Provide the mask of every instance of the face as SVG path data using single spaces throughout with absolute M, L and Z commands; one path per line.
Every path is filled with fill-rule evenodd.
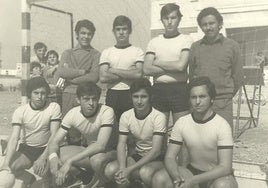
M 210 108 L 212 103 L 211 98 L 208 93 L 208 90 L 206 85 L 200 85 L 202 86 L 197 86 L 192 88 L 190 92 L 190 102 L 194 112 L 200 113 L 204 113 L 208 111 Z
M 77 35 L 77 38 L 78 42 L 83 49 L 83 47 L 85 48 L 89 47 L 92 39 L 94 35 L 94 33 L 90 30 L 84 27 L 81 27 L 79 31 L 76 35 Z
M 94 95 L 90 96 L 88 95 L 84 95 L 86 96 L 81 96 L 79 100 L 80 101 L 78 101 L 81 106 L 82 113 L 86 116 L 92 116 L 98 109 L 99 99 L 100 98 Z
M 214 15 L 210 15 L 203 17 L 201 20 L 201 21 L 200 25 L 202 30 L 207 38 L 213 40 L 217 38 L 219 34 L 220 28 L 221 30 L 222 25 L 220 24 L 219 23 Z
M 45 55 L 46 51 L 45 47 L 41 48 L 40 48 L 35 51 L 38 58 L 43 59 Z
M 47 100 L 47 92 L 45 87 L 41 87 L 41 88 L 36 89 L 32 91 L 30 101 L 31 104 L 34 109 L 40 109 L 44 107 Z
M 41 70 L 40 67 L 34 67 L 32 71 L 32 74 L 38 76 L 42 75 L 41 74 Z
M 50 65 L 54 65 L 58 64 L 58 59 L 56 55 L 54 54 L 50 54 L 47 58 L 47 63 Z
M 116 39 L 117 43 L 128 43 L 129 41 L 130 31 L 127 25 L 122 25 L 124 26 L 115 26 L 114 30 L 113 28 L 114 35 Z
M 179 25 L 181 18 L 178 17 L 177 12 L 178 11 L 175 11 L 171 12 L 171 13 L 167 15 L 162 18 L 162 22 L 165 29 L 165 34 L 169 35 L 173 35 L 178 33 L 177 29 Z
M 132 100 L 134 108 L 138 111 L 144 112 L 145 113 L 149 111 L 151 107 L 150 98 L 150 97 L 146 91 L 145 89 L 142 89 L 132 94 Z

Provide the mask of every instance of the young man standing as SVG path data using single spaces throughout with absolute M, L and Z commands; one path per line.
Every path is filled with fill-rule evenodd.
M 191 48 L 189 60 L 189 72 L 190 80 L 196 77 L 204 76 L 208 76 L 215 85 L 217 94 L 214 102 L 212 107 L 214 111 L 226 119 L 233 128 L 233 112 L 232 99 L 233 97 L 242 85 L 243 81 L 243 65 L 241 57 L 240 48 L 238 43 L 232 40 L 225 37 L 220 33 L 223 23 L 223 18 L 216 8 L 209 7 L 202 10 L 199 14 L 197 18 L 198 25 L 201 28 L 205 35 L 202 39 L 194 43 Z
M 117 121 L 119 121 L 120 117 L 123 112 L 132 108 L 132 102 L 130 96 L 129 85 L 135 80 L 142 77 L 143 73 L 142 72 L 144 53 L 141 49 L 130 44 L 129 38 L 132 31 L 132 24 L 130 19 L 126 16 L 120 15 L 115 18 L 113 24 L 113 31 L 116 41 L 116 45 L 112 47 L 106 49 L 102 52 L 100 60 L 100 81 L 107 84 L 108 90 L 106 96 L 106 104 L 114 109 Z
M 46 67 L 47 61 L 46 63 L 46 58 L 47 46 L 42 42 L 37 42 L 36 44 L 35 42 L 34 49 L 35 55 L 31 57 L 30 61 L 31 63 L 36 62 L 40 63 L 42 68 L 42 69 Z
M 89 183 L 93 174 L 92 169 L 100 176 L 103 174 L 104 163 L 114 160 L 116 156 L 115 151 L 109 152 L 107 145 L 111 134 L 114 121 L 114 114 L 113 109 L 105 105 L 100 104 L 99 102 L 101 90 L 95 83 L 90 82 L 86 82 L 79 85 L 77 89 L 77 100 L 80 105 L 71 109 L 65 116 L 62 121 L 62 125 L 49 145 L 49 153 L 50 169 L 56 180 L 56 184 L 60 185 L 64 184 L 68 176 L 68 175 L 77 174 L 77 170 L 72 170 L 76 167 L 86 169 L 88 176 L 84 177 L 84 180 L 89 180 L 86 182 L 82 180 L 84 184 Z M 81 133 L 87 141 L 87 147 L 79 146 L 65 146 L 60 148 L 61 140 L 62 142 L 70 129 L 71 128 L 75 128 Z
M 60 106 L 56 103 L 47 103 L 47 96 L 50 92 L 49 86 L 42 77 L 34 77 L 28 81 L 26 89 L 27 95 L 30 100 L 28 104 L 18 107 L 15 111 L 12 118 L 12 132 L 7 147 L 7 151 L 4 164 L 0 170 L 8 170 L 15 174 L 15 177 L 20 179 L 23 174 L 24 170 L 33 167 L 35 173 L 40 176 L 44 176 L 47 175 L 48 167 L 48 150 L 47 146 L 48 144 L 54 136 L 61 122 L 61 115 Z M 24 180 L 25 187 L 30 183 L 34 183 L 29 180 Z M 21 140 L 18 151 L 16 151 L 19 139 Z M 34 175 L 31 179 L 34 180 Z
M 77 22 L 75 29 L 76 37 L 78 44 L 75 48 L 64 51 L 61 57 L 57 73 L 61 78 L 65 79 L 65 84 L 62 96 L 62 109 L 63 117 L 72 107 L 79 105 L 76 101 L 76 94 L 75 94 L 78 83 L 79 84 L 87 82 L 92 82 L 96 83 L 99 78 L 99 61 L 100 53 L 90 45 L 96 29 L 94 25 L 91 21 L 87 20 L 81 20 Z M 81 140 L 79 134 L 75 130 L 71 130 L 69 135 L 68 140 L 70 144 L 76 144 L 80 145 Z
M 142 78 L 135 81 L 130 87 L 131 96 L 134 108 L 131 109 L 123 113 L 120 119 L 119 128 L 120 133 L 117 148 L 117 161 L 108 164 L 105 169 L 105 173 L 109 180 L 114 180 L 121 187 L 128 187 L 129 183 L 136 179 L 141 179 L 147 186 L 151 186 L 151 180 L 154 173 L 163 167 L 163 163 L 162 163 L 164 155 L 165 147 L 166 143 L 166 119 L 165 115 L 151 106 L 152 89 L 150 81 L 145 78 Z M 125 148 L 129 147 L 127 140 L 130 135 L 133 135 L 135 142 L 135 153 L 127 153 Z
M 186 91 L 186 83 L 188 78 L 187 71 L 187 63 L 189 54 L 189 50 L 192 43 L 192 40 L 190 36 L 179 33 L 178 28 L 182 16 L 179 6 L 173 3 L 169 3 L 161 8 L 161 20 L 165 29 L 165 33 L 154 38 L 149 43 L 146 52 L 144 66 L 144 75 L 153 76 L 154 81 L 153 100 L 153 106 L 157 109 L 166 114 L 168 119 L 171 111 L 174 124 L 178 118 L 188 113 L 189 109 L 187 92 Z
M 172 131 L 165 159 L 166 170 L 164 170 L 157 172 L 153 179 L 153 188 L 160 188 L 164 187 L 169 188 L 190 188 L 199 185 L 200 188 L 218 188 L 222 187 L 227 188 L 236 188 L 238 187 L 232 171 L 232 165 L 233 143 L 231 127 L 225 119 L 218 115 L 211 109 L 216 95 L 215 87 L 208 77 L 198 77 L 189 82 L 190 103 L 192 107 L 192 113 L 180 118 L 176 123 Z M 179 152 L 183 143 L 185 143 L 190 155 L 190 162 L 186 168 L 192 172 L 193 176 L 183 177 L 182 173 L 186 170 L 182 167 L 178 167 L 176 160 Z

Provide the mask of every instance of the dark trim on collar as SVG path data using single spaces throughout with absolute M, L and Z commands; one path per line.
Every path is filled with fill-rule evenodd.
M 211 116 L 204 120 L 198 120 L 194 118 L 196 117 L 194 117 L 192 112 L 191 114 L 192 118 L 194 121 L 195 122 L 199 124 L 204 124 L 208 122 L 214 118 L 216 114 L 214 111 Z
M 135 109 L 134 108 L 135 117 L 139 120 L 144 120 L 152 111 L 152 107 L 151 107 L 148 113 L 144 114 L 144 115 L 139 117 L 138 114 L 137 114 Z
M 200 44 L 204 44 L 202 43 L 207 44 L 214 44 L 218 42 L 223 43 L 223 42 L 225 38 L 220 32 L 219 36 L 215 41 L 211 42 L 208 41 L 206 36 L 204 36 L 201 40 Z
M 129 44 L 125 46 L 122 46 L 114 45 L 115 48 L 120 49 L 125 49 L 133 45 Z
M 101 106 L 99 103 L 97 109 L 92 115 L 88 116 L 87 116 L 82 112 L 81 107 L 80 105 L 80 113 L 86 118 L 90 118 L 96 115 L 98 112 Z
M 36 109 L 38 108 L 34 108 L 31 104 L 31 101 L 29 101 L 29 105 L 31 109 L 35 111 L 39 111 L 45 108 L 47 104 L 47 100 L 44 105 L 45 106 L 41 106 L 43 107 Z
M 163 36 L 164 38 L 169 39 L 178 37 L 181 33 L 178 32 L 176 35 L 172 36 L 166 36 L 164 33 Z

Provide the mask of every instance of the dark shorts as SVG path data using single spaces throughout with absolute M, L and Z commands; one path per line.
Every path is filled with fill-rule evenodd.
M 142 156 L 138 154 L 134 154 L 129 157 L 133 158 L 136 162 L 140 160 L 143 156 Z M 165 155 L 163 154 L 160 155 L 156 158 L 152 161 L 164 161 L 164 159 Z
M 116 118 L 119 122 L 120 116 L 121 118 L 122 113 L 132 108 L 133 106 L 131 97 L 130 92 L 130 90 L 115 90 L 109 89 L 107 90 L 106 99 L 106 105 L 112 107 L 114 111 L 116 116 Z
M 175 113 L 181 112 L 189 110 L 189 96 L 187 90 L 187 83 L 185 82 L 176 82 L 174 83 L 155 83 L 153 86 L 153 106 L 157 109 L 162 112 L 169 112 L 171 111 Z
M 206 171 L 202 171 L 194 167 L 190 164 L 188 164 L 187 167 L 187 169 L 191 171 L 193 175 L 198 175 L 203 173 Z M 209 187 L 209 183 L 207 182 L 203 183 L 201 183 L 199 184 L 199 188 L 208 188 Z
M 32 163 L 36 161 L 46 148 L 47 147 L 35 147 L 24 144 L 20 144 L 19 147 L 18 151 L 26 156 Z

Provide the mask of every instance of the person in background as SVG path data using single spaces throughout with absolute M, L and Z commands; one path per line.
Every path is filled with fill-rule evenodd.
M 35 55 L 30 58 L 30 62 L 32 63 L 33 62 L 37 62 L 41 64 L 42 70 L 46 65 L 46 58 L 47 46 L 42 42 L 36 42 L 34 45 L 34 51 Z
M 212 107 L 215 112 L 226 119 L 233 129 L 233 113 L 232 98 L 237 92 L 243 84 L 243 64 L 241 56 L 240 47 L 238 43 L 231 39 L 225 37 L 219 32 L 222 28 L 223 24 L 223 18 L 216 8 L 212 7 L 204 8 L 198 15 L 197 20 L 199 26 L 205 35 L 202 39 L 194 43 L 193 44 L 190 51 L 189 64 L 189 79 L 191 80 L 196 77 L 204 76 L 208 76 L 215 85 L 217 94 Z
M 239 188 L 233 174 L 232 166 L 233 146 L 232 129 L 226 120 L 214 112 L 212 107 L 215 100 L 216 94 L 215 86 L 208 77 L 197 77 L 192 79 L 188 86 L 190 98 L 190 102 L 192 109 L 192 113 L 184 116 L 179 119 L 174 126 L 170 138 L 167 151 L 165 157 L 165 168 L 155 174 L 153 178 L 153 188 L 192 188 L 198 186 L 201 188 Z M 185 143 L 190 155 L 190 163 L 188 164 L 186 169 L 177 165 L 177 155 L 179 152 L 183 143 Z M 182 176 L 185 171 L 188 171 L 188 176 Z
M 41 76 L 42 76 L 42 67 L 40 63 L 36 62 L 32 62 L 30 65 L 30 78 Z
M 78 105 L 76 98 L 76 90 L 78 85 L 82 83 L 88 82 L 92 82 L 97 83 L 99 79 L 99 62 L 100 52 L 91 46 L 91 42 L 94 36 L 96 29 L 94 25 L 91 21 L 86 19 L 77 21 L 75 28 L 76 38 L 78 43 L 76 47 L 66 50 L 62 53 L 57 73 L 61 79 L 64 79 L 65 84 L 62 95 L 62 110 L 63 116 L 72 108 Z M 68 140 L 69 144 L 81 145 L 80 133 L 73 129 L 68 132 Z

